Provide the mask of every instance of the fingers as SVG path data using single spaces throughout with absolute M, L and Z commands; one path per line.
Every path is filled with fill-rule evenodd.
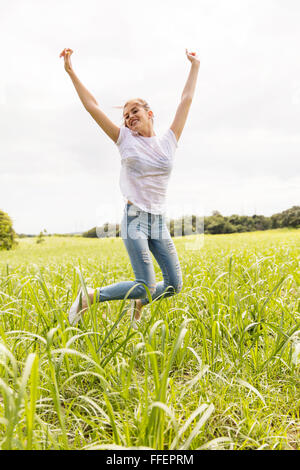
M 65 48 L 60 54 L 59 57 L 65 57 L 72 54 L 73 52 L 73 50 L 69 48 Z
M 189 52 L 186 48 L 186 54 L 187 58 L 192 64 L 196 63 L 200 64 L 200 60 L 196 52 Z
M 188 52 L 188 51 L 186 48 L 185 50 L 188 57 L 189 55 L 192 56 L 196 56 L 196 52 Z

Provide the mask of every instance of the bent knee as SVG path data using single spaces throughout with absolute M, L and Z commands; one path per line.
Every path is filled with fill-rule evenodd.
M 136 286 L 135 290 L 135 294 L 137 292 L 141 299 L 142 297 L 143 299 L 148 297 L 148 290 L 149 292 L 152 297 L 156 290 L 156 284 L 148 284 L 144 283 Z

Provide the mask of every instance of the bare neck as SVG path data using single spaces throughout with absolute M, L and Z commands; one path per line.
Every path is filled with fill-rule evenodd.
M 139 132 L 139 136 L 140 135 L 144 137 L 151 137 L 156 136 L 156 135 L 152 126 L 149 128 L 143 129 Z

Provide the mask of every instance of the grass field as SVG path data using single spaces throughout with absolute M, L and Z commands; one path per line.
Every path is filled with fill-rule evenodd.
M 184 287 L 178 295 L 149 305 L 144 310 L 143 321 L 138 331 L 132 330 L 128 311 L 129 301 L 114 301 L 91 306 L 78 327 L 69 327 L 67 313 L 80 284 L 95 287 L 133 278 L 133 273 L 121 239 L 48 238 L 38 245 L 34 239 L 22 239 L 14 251 L 0 253 L 0 448 L 5 449 L 83 449 L 121 447 L 127 448 L 180 449 L 300 449 L 300 405 L 299 382 L 300 362 L 299 259 L 300 230 L 277 230 L 273 231 L 227 235 L 205 236 L 203 248 L 197 251 L 185 250 L 186 237 L 175 239 L 183 273 Z M 156 263 L 157 279 L 162 279 Z

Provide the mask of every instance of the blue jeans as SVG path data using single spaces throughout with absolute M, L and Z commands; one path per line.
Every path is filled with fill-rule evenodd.
M 167 228 L 164 216 L 153 214 L 143 211 L 133 204 L 127 203 L 125 207 L 121 225 L 121 235 L 129 256 L 135 277 L 135 281 L 124 281 L 99 288 L 97 292 L 97 300 L 100 302 L 124 299 L 129 291 L 127 299 L 142 299 L 142 305 L 148 304 L 150 300 L 144 285 L 148 288 L 153 300 L 163 297 L 168 297 L 180 292 L 182 285 L 182 275 L 178 257 L 174 243 Z M 156 283 L 153 263 L 151 257 L 150 252 L 152 252 L 162 271 L 164 281 Z

